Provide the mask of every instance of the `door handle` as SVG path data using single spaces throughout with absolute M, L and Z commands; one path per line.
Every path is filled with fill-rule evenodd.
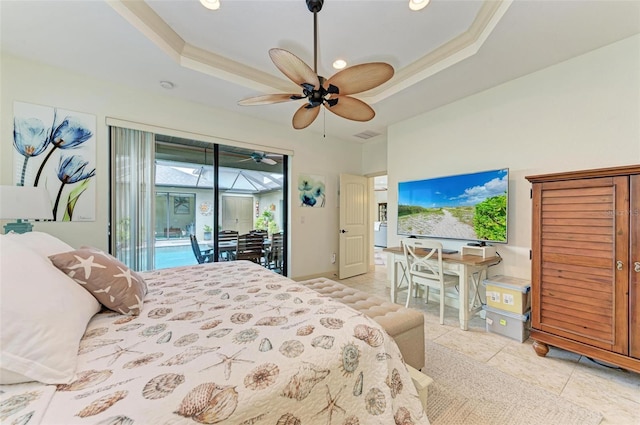
M 640 273 L 640 262 L 635 262 L 634 265 L 634 271 L 638 273 Z
M 340 233 L 344 233 L 342 234 L 349 232 L 344 229 L 342 229 L 341 228 Z
M 617 270 L 622 270 L 623 268 L 623 262 L 619 260 L 617 261 L 616 262 L 616 266 Z

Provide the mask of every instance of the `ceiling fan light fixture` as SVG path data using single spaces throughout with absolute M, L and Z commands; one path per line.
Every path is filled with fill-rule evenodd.
M 201 4 L 206 8 L 212 10 L 218 10 L 220 7 L 220 0 L 200 0 Z
M 334 61 L 332 65 L 334 69 L 343 69 L 346 67 L 347 63 L 345 60 L 341 59 L 336 59 L 338 60 Z
M 284 102 L 291 100 L 307 100 L 294 114 L 292 121 L 293 128 L 298 130 L 308 127 L 318 117 L 320 106 L 345 119 L 364 122 L 373 119 L 376 112 L 366 103 L 349 95 L 357 94 L 374 88 L 386 82 L 394 76 L 394 68 L 387 63 L 377 62 L 367 63 L 348 67 L 340 70 L 328 79 L 317 74 L 317 13 L 321 8 L 324 0 L 306 0 L 307 7 L 314 15 L 314 68 L 309 67 L 306 63 L 292 53 L 280 48 L 273 48 L 269 50 L 269 56 L 276 67 L 293 82 L 302 89 L 302 95 L 293 93 L 283 93 L 257 96 L 239 101 L 238 105 L 260 105 Z
M 409 8 L 413 11 L 417 11 L 421 10 L 427 6 L 429 4 L 430 0 L 409 0 Z

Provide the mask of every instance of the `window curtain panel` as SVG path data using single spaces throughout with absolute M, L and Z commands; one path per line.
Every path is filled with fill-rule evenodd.
M 116 258 L 132 269 L 138 271 L 150 270 L 154 268 L 154 195 L 155 169 L 154 165 L 155 151 L 155 134 L 148 132 L 111 126 L 110 131 L 111 153 L 111 175 L 112 225 L 111 250 Z

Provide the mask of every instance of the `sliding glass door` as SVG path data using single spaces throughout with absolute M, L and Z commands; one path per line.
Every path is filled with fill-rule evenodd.
M 147 261 L 135 263 L 117 247 L 137 229 L 130 225 L 124 234 L 118 223 L 131 215 L 129 203 L 124 201 L 122 194 L 125 185 L 130 193 L 136 185 L 135 181 L 127 178 L 112 182 L 113 211 L 126 210 L 126 214 L 114 214 L 111 230 L 121 235 L 112 239 L 113 252 L 136 270 L 145 270 L 196 264 L 196 250 L 207 253 L 212 252 L 214 261 L 226 261 L 234 258 L 242 235 L 258 233 L 263 236 L 263 254 L 259 260 L 260 264 L 279 273 L 286 274 L 286 268 L 287 184 L 288 157 L 285 155 L 199 141 L 152 134 L 152 173 L 154 181 L 153 190 L 143 202 L 150 209 L 144 228 L 152 229 L 144 243 L 129 249 L 140 254 L 145 246 Z M 132 140 L 111 141 L 113 146 L 130 144 Z M 230 233 L 238 236 L 236 240 L 227 240 Z M 114 131 L 111 137 L 118 137 L 119 133 Z M 117 161 L 112 162 L 113 170 Z

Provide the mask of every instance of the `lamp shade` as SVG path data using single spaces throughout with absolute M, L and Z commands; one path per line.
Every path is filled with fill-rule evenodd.
M 52 208 L 48 193 L 44 188 L 39 187 L 17 186 L 0 186 L 0 219 L 34 219 L 53 220 Z
M 409 3 L 409 8 L 413 11 L 418 11 L 426 7 L 428 4 L 430 0 L 410 0 Z

